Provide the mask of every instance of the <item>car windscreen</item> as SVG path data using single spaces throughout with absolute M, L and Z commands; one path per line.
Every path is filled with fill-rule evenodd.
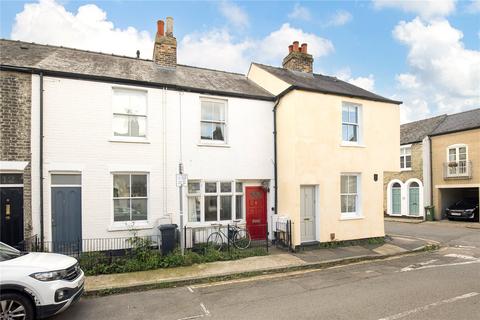
M 23 254 L 19 251 L 1 242 L 0 243 L 0 262 L 10 260 L 18 257 L 22 255 Z
M 471 209 L 475 208 L 478 204 L 478 203 L 479 202 L 474 199 L 463 199 L 455 203 L 454 207 L 458 209 Z

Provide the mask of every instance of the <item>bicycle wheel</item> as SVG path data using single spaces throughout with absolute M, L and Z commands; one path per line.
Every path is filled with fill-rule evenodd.
M 223 245 L 223 239 L 222 235 L 218 232 L 212 232 L 207 239 L 207 246 L 214 248 L 214 249 L 219 251 L 222 249 Z
M 233 244 L 236 248 L 241 249 L 245 249 L 249 247 L 251 243 L 251 238 L 249 232 L 245 229 L 237 229 L 234 236 L 233 240 Z

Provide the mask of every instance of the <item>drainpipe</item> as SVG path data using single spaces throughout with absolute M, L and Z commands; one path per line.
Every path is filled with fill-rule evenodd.
M 433 163 L 432 156 L 432 141 L 429 135 L 427 138 L 429 142 L 429 166 L 430 184 L 430 196 L 429 194 L 430 200 L 430 206 L 433 206 L 433 171 L 432 167 Z M 434 215 L 433 218 L 434 219 L 435 219 Z
M 278 189 L 277 182 L 278 178 L 277 159 L 277 109 L 280 99 L 277 99 L 273 108 L 273 122 L 274 129 L 273 133 L 274 139 L 274 214 L 277 215 L 278 213 L 278 202 L 277 198 L 278 194 Z
M 43 164 L 43 133 L 44 135 L 43 128 L 43 72 L 40 72 L 39 75 L 40 84 L 39 85 L 39 128 L 39 150 L 39 156 L 40 190 L 40 234 L 41 248 L 43 252 L 44 246 L 44 202 L 43 195 L 44 187 Z

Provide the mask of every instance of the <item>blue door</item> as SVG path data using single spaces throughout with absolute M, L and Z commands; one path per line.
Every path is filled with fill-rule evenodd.
M 81 209 L 81 187 L 52 187 L 52 230 L 53 250 L 56 252 L 68 254 L 74 254 L 82 251 L 82 244 Z

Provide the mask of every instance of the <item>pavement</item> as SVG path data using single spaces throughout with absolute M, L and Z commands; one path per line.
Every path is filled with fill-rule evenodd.
M 274 250 L 274 254 L 246 258 L 240 260 L 212 262 L 214 263 L 196 264 L 188 267 L 168 268 L 138 272 L 93 276 L 86 277 L 85 287 L 86 295 L 102 295 L 130 291 L 169 287 L 249 276 L 258 274 L 275 273 L 302 269 L 327 267 L 333 265 L 349 263 L 361 260 L 379 259 L 406 253 L 424 250 L 426 246 L 434 244 L 434 241 L 416 239 L 409 236 L 388 237 L 384 244 L 370 244 L 354 246 L 340 247 L 329 249 L 303 250 L 293 254 L 284 251 Z
M 343 265 L 334 265 L 321 269 L 305 269 L 209 283 L 201 283 L 158 290 L 145 291 L 91 298 L 83 298 L 69 310 L 58 316 L 53 320 L 106 319 L 184 320 L 191 319 L 323 319 L 424 320 L 428 319 L 443 320 L 477 320 L 480 312 L 480 230 L 440 224 L 415 224 L 386 222 L 387 234 L 394 234 L 411 248 L 417 245 L 418 238 L 443 244 L 440 250 L 399 255 L 384 259 L 365 261 Z M 316 260 L 312 251 L 306 251 L 292 256 L 304 262 Z M 390 243 L 369 250 L 390 250 Z

